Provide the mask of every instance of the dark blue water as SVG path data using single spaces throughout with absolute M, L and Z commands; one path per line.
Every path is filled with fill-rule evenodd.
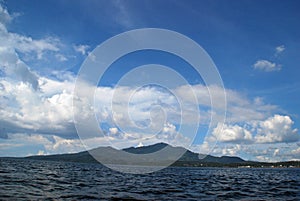
M 0 159 L 0 199 L 3 200 L 300 200 L 300 169 L 257 169 L 213 168 L 169 168 L 149 174 L 141 175 L 126 174 L 113 171 L 98 164 L 89 164 L 24 160 Z

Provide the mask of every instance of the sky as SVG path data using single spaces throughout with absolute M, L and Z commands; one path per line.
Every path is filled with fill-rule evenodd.
M 195 152 L 219 156 L 224 155 L 238 156 L 247 160 L 268 161 L 300 160 L 300 83 L 299 79 L 300 25 L 299 1 L 260 0 L 188 1 L 125 1 L 62 1 L 37 1 L 12 0 L 0 2 L 0 156 L 21 156 L 76 152 L 95 147 L 108 145 L 119 149 L 131 146 L 146 145 L 162 141 L 177 146 L 183 146 Z M 197 43 L 206 51 L 217 67 L 225 88 L 227 104 L 225 121 L 222 125 L 222 89 L 218 86 L 208 86 L 191 65 L 175 55 L 161 51 L 147 50 L 132 52 L 115 61 L 109 68 L 96 86 L 90 86 L 88 77 L 81 88 L 83 94 L 96 88 L 92 107 L 82 98 L 75 97 L 76 80 L 86 58 L 92 58 L 94 49 L 108 39 L 124 32 L 142 28 L 157 28 L 175 31 L 188 37 Z M 129 85 L 119 85 L 119 80 L 136 67 L 150 64 L 157 64 L 167 66 L 180 74 L 186 80 L 185 84 L 176 81 L 171 90 L 167 87 L 151 84 L 137 88 Z M 97 135 L 87 117 L 92 114 L 96 116 L 103 135 Z M 77 133 L 78 121 L 87 123 L 81 128 L 84 136 Z M 209 127 L 212 116 L 220 120 Z M 211 97 L 215 97 L 215 112 L 211 106 Z M 153 72 L 157 66 L 147 66 L 148 70 Z M 192 98 L 197 98 L 196 112 Z M 128 108 L 122 104 L 130 99 Z M 161 74 L 163 79 L 169 77 L 165 74 Z M 199 128 L 193 133 L 195 124 Z M 109 107 L 113 101 L 115 108 Z M 187 121 L 181 122 L 183 116 Z M 180 107 L 186 108 L 183 113 Z

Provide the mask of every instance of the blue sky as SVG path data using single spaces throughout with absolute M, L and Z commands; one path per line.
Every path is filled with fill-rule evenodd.
M 125 31 L 141 28 L 162 28 L 178 32 L 187 36 L 202 46 L 214 61 L 223 80 L 228 100 L 228 117 L 222 132 L 213 131 L 206 136 L 202 135 L 207 128 L 206 121 L 200 125 L 200 129 L 191 149 L 195 151 L 209 153 L 216 155 L 237 155 L 247 159 L 268 161 L 300 159 L 300 140 L 298 128 L 300 128 L 300 109 L 299 105 L 300 93 L 299 69 L 300 31 L 300 18 L 298 1 L 191 1 L 69 1 L 11 1 L 1 1 L 0 17 L 1 29 L 0 56 L 1 62 L 0 75 L 2 92 L 0 106 L 1 113 L 0 156 L 11 156 L 71 152 L 82 150 L 82 145 L 76 134 L 72 116 L 72 92 L 77 73 L 83 61 L 93 49 L 106 40 Z M 106 119 L 103 125 L 116 147 L 135 146 L 141 141 L 140 136 L 133 128 L 127 133 L 121 132 L 106 106 L 110 102 L 105 98 L 110 96 L 117 81 L 127 72 L 138 66 L 153 63 L 169 66 L 180 73 L 198 93 L 197 97 L 201 99 L 199 106 L 205 119 L 208 114 L 204 83 L 188 63 L 173 55 L 161 52 L 148 50 L 132 53 L 114 63 L 106 73 L 98 87 L 99 93 L 98 118 Z M 143 105 L 135 105 L 142 111 L 134 111 L 136 120 L 143 123 L 147 122 L 150 118 L 140 115 L 154 101 L 162 100 L 172 108 L 176 104 L 169 94 L 156 87 L 149 87 L 137 92 L 137 101 L 144 93 Z M 160 139 L 167 139 L 175 145 L 182 140 L 174 137 L 177 132 L 179 124 L 176 114 L 172 113 L 163 128 L 162 137 L 143 144 L 154 142 Z M 175 90 L 184 97 L 188 97 L 183 86 L 178 86 Z M 121 93 L 129 93 L 132 89 L 123 87 Z M 219 142 L 212 151 L 212 148 L 217 137 Z M 213 92 L 220 93 L 217 87 Z M 133 140 L 128 144 L 128 138 Z

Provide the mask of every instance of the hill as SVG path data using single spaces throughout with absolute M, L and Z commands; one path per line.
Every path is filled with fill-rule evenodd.
M 123 151 L 118 150 L 111 147 L 101 147 L 87 151 L 77 153 L 67 154 L 46 155 L 40 156 L 32 156 L 26 157 L 26 159 L 60 161 L 72 162 L 91 163 L 97 163 L 96 158 L 108 164 L 137 165 L 165 165 L 172 164 L 172 166 L 203 167 L 300 167 L 300 161 L 292 161 L 273 163 L 246 161 L 238 157 L 230 156 L 223 156 L 219 157 L 208 155 L 207 156 L 192 152 L 182 147 L 174 147 L 164 143 L 159 143 L 141 147 L 132 147 L 123 149 Z M 174 156 L 182 156 L 173 163 Z M 153 157 L 159 150 L 159 157 Z M 90 153 L 93 153 L 92 157 Z

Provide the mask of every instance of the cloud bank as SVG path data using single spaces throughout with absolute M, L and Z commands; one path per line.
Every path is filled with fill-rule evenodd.
M 80 151 L 85 149 L 77 134 L 74 123 L 73 115 L 79 115 L 84 119 L 91 112 L 95 113 L 106 138 L 112 143 L 110 144 L 101 136 L 95 136 L 91 132 L 92 125 L 86 125 L 86 133 L 90 135 L 85 140 L 86 145 L 93 147 L 104 145 L 112 145 L 118 148 L 122 148 L 141 144 L 145 145 L 163 141 L 171 144 L 185 146 L 190 144 L 194 139 L 189 133 L 179 133 L 181 115 L 187 118 L 190 124 L 197 123 L 197 116 L 193 110 L 187 110 L 181 113 L 177 98 L 183 100 L 182 104 L 187 105 L 192 104 L 194 94 L 187 90 L 190 86 L 182 85 L 172 89 L 178 93 L 178 97 L 158 87 L 148 86 L 135 90 L 129 86 L 109 87 L 98 86 L 95 93 L 95 105 L 90 106 L 83 97 L 74 97 L 73 92 L 76 76 L 68 71 L 53 71 L 50 76 L 42 75 L 36 70 L 31 69 L 25 61 L 27 57 L 33 57 L 37 60 L 46 59 L 49 53 L 54 54 L 57 61 L 64 62 L 67 58 L 60 48 L 61 39 L 50 37 L 36 39 L 23 35 L 9 32 L 5 26 L 13 21 L 14 16 L 9 14 L 6 9 L 0 6 L 0 124 L 0 146 L 1 154 L 8 155 L 48 154 Z M 212 125 L 214 129 L 205 136 L 202 142 L 196 142 L 189 148 L 202 153 L 208 150 L 217 155 L 238 155 L 261 160 L 299 159 L 299 134 L 290 115 L 282 112 L 278 106 L 265 103 L 261 97 L 250 98 L 234 89 L 226 89 L 227 101 L 227 120 L 224 125 Z M 191 86 L 197 98 L 200 111 L 200 127 L 208 125 L 212 115 L 219 117 L 218 109 L 223 109 L 222 101 L 218 99 L 224 90 L 215 86 L 206 86 L 202 84 L 196 84 Z M 280 70 L 281 66 L 266 60 L 259 60 L 254 64 L 254 68 L 268 72 Z M 73 46 L 74 50 L 84 55 L 88 54 L 89 46 L 83 45 Z M 216 111 L 211 110 L 210 94 L 214 94 Z M 128 110 L 124 110 L 124 101 L 127 100 L 128 95 L 132 95 Z M 112 109 L 111 105 L 114 94 L 117 89 L 119 96 Z M 153 119 L 160 120 L 149 129 L 140 130 L 149 126 Z M 275 48 L 278 54 L 284 51 L 284 46 Z M 78 101 L 80 107 L 73 108 L 73 100 Z M 216 138 L 219 142 L 212 151 L 211 149 Z M 87 84 L 85 90 L 91 90 L 92 86 Z M 153 135 L 153 130 L 158 131 Z M 289 149 L 285 143 L 289 143 Z M 26 154 L 23 150 L 27 150 Z

